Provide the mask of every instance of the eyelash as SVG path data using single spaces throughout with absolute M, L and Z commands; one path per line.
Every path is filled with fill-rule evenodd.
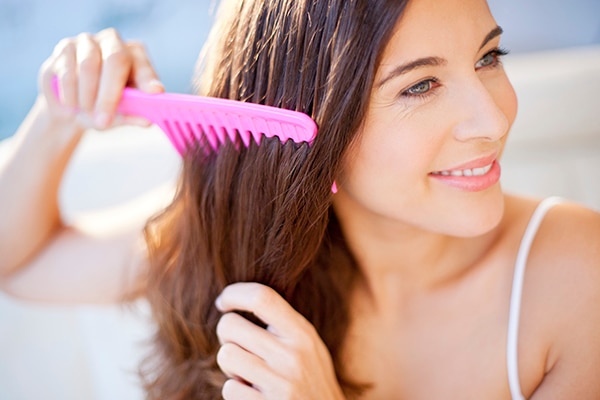
M 401 97 L 411 99 L 424 99 L 432 95 L 435 88 L 440 86 L 438 78 L 433 77 L 421 81 L 403 91 L 400 95 Z M 497 47 L 485 54 L 477 63 L 477 64 L 489 56 L 493 57 L 492 63 L 479 67 L 482 68 L 496 68 L 502 65 L 502 61 L 501 58 L 509 54 L 509 50 L 501 47 Z M 412 90 L 424 84 L 429 84 L 429 87 L 426 92 L 420 93 L 411 93 Z
M 493 49 L 484 55 L 478 62 L 478 63 L 482 61 L 484 59 L 489 56 L 494 56 L 493 63 L 483 67 L 491 66 L 492 67 L 497 67 L 501 65 L 502 65 L 502 57 L 508 55 L 510 51 L 508 49 L 500 47 L 498 47 Z

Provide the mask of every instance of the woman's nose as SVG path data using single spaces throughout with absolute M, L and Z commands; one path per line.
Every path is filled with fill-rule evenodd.
M 455 111 L 456 121 L 453 131 L 454 137 L 460 141 L 482 140 L 489 141 L 495 141 L 499 140 L 508 133 L 510 125 L 508 118 L 503 111 L 499 104 L 502 99 L 495 98 L 502 94 L 500 92 L 494 93 L 483 84 L 479 79 L 475 77 L 468 84 L 468 89 L 464 88 L 458 92 L 454 99 L 453 107 Z

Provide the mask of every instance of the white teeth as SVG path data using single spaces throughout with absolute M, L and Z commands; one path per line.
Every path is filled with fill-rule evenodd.
M 486 174 L 490 170 L 492 165 L 491 164 L 489 165 L 481 168 L 477 168 L 473 169 L 473 175 L 476 176 L 481 176 Z
M 469 169 L 460 170 L 444 171 L 437 171 L 432 174 L 447 176 L 464 176 L 468 177 L 473 176 L 482 176 L 488 173 L 491 169 L 493 164 L 490 164 L 484 167 Z

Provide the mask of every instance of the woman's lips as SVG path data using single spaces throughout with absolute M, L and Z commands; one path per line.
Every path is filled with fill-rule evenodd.
M 493 163 L 494 162 L 482 167 L 468 169 L 460 169 L 440 171 L 433 172 L 431 173 L 435 175 L 450 176 L 482 176 L 486 174 L 491 170 Z
M 482 162 L 487 162 L 487 160 L 481 159 L 474 162 L 466 164 L 460 167 L 449 170 L 435 171 L 428 175 L 440 182 L 459 189 L 471 192 L 475 192 L 484 190 L 496 184 L 500 180 L 501 171 L 499 163 L 494 159 L 483 165 Z

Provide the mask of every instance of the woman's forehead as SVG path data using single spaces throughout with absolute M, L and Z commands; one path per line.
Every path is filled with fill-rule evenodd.
M 396 53 L 400 51 L 414 57 L 432 56 L 431 51 L 437 51 L 454 46 L 462 46 L 466 48 L 475 46 L 477 50 L 485 36 L 496 27 L 496 23 L 485 0 L 410 0 L 394 29 L 392 36 L 384 52 L 384 58 L 391 53 Z

